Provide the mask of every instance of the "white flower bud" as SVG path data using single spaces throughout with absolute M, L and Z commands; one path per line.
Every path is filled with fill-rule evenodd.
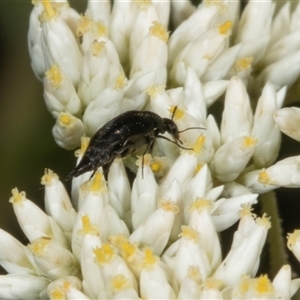
M 210 81 L 203 84 L 203 89 L 204 97 L 206 104 L 207 108 L 208 107 L 211 105 L 224 93 L 228 86 L 229 82 L 230 81 L 224 80 L 219 80 L 215 81 Z
M 186 113 L 187 113 L 194 117 L 200 124 L 204 123 L 204 122 L 206 118 L 206 105 L 202 85 L 200 81 L 197 77 L 195 72 L 194 72 L 192 68 L 188 67 L 186 79 L 184 87 L 184 101 L 183 103 L 185 107 L 187 107 Z
M 167 77 L 167 72 L 166 68 L 167 60 L 167 47 L 168 33 L 162 24 L 153 21 L 153 25 L 149 28 L 149 32 L 141 42 L 138 47 L 134 56 L 131 67 L 130 76 L 131 79 L 142 75 L 151 72 L 155 72 L 155 81 L 148 86 L 157 85 L 162 85 L 166 83 Z
M 131 286 L 129 281 L 127 277 L 122 274 L 117 274 L 116 276 L 112 277 L 110 286 L 112 291 L 112 296 L 111 294 L 110 299 L 126 299 L 139 300 L 140 298 L 136 290 Z
M 250 136 L 245 136 L 236 138 L 220 147 L 217 151 L 211 163 L 211 170 L 220 181 L 224 182 L 228 182 L 233 180 L 237 178 L 241 173 L 244 169 L 254 153 L 255 149 L 256 139 Z
M 285 57 L 291 53 L 298 50 L 300 47 L 300 28 L 296 31 L 292 32 L 281 39 L 272 45 L 271 49 L 269 49 L 268 54 L 264 57 L 262 62 L 263 66 L 264 67 L 265 67 L 274 63 L 284 57 Z
M 47 168 L 45 171 L 45 175 L 42 177 L 41 182 L 45 187 L 45 211 L 54 219 L 65 234 L 68 238 L 69 241 L 71 241 L 71 236 L 77 213 L 72 206 L 70 199 L 65 188 L 59 179 L 57 175 Z
M 55 125 L 52 129 L 52 133 L 55 140 L 58 145 L 64 149 L 71 150 L 79 146 L 81 138 L 84 134 L 84 126 L 81 120 L 72 115 L 68 113 L 60 113 L 57 118 Z
M 38 238 L 42 237 L 53 238 L 57 242 L 63 246 L 68 248 L 68 243 L 65 236 L 56 223 L 53 219 L 46 214 L 36 205 L 31 201 L 27 199 L 24 192 L 20 192 L 20 194 L 16 188 L 12 190 L 12 196 L 9 200 L 13 205 L 14 212 L 18 220 L 20 226 L 22 230 L 30 242 Z
M 268 0 L 264 2 L 258 2 L 254 0 L 250 0 L 244 10 L 240 20 L 237 35 L 236 42 L 245 42 L 250 41 L 262 36 L 270 35 L 271 23 L 275 5 L 272 1 Z
M 81 282 L 78 277 L 72 276 L 66 276 L 66 277 L 55 280 L 48 285 L 47 289 L 47 293 L 50 299 L 56 299 L 73 300 L 80 299 L 85 300 L 89 300 L 89 298 L 81 292 L 82 286 Z
M 143 269 L 142 269 L 140 277 L 140 294 L 142 298 L 147 299 L 176 299 L 176 297 L 173 289 L 168 282 L 167 275 L 165 271 L 161 266 L 159 262 L 159 258 L 153 255 L 152 251 L 147 248 L 144 251 Z
M 112 280 L 115 276 L 120 275 L 124 276 L 128 281 L 128 285 L 134 289 L 137 293 L 138 289 L 137 280 L 127 265 L 123 258 L 120 257 L 115 250 L 110 244 L 106 243 L 101 245 L 103 247 L 97 247 L 93 249 L 94 259 L 101 269 L 101 272 L 103 277 L 104 283 L 107 288 L 112 284 Z
M 181 1 L 171 1 L 171 19 L 172 25 L 175 29 L 183 22 L 187 19 L 195 12 L 196 8 L 189 0 L 185 0 Z
M 31 252 L 32 256 L 35 266 L 42 275 L 52 280 L 58 279 L 66 276 L 71 275 L 78 276 L 79 272 L 75 258 L 72 253 L 68 250 L 62 247 L 52 239 L 45 237 L 41 237 L 34 241 L 28 246 Z
M 93 230 L 89 231 L 87 227 L 82 241 L 81 254 L 81 268 L 83 280 L 82 281 L 83 289 L 87 296 L 92 299 L 96 299 L 100 294 L 104 298 L 108 298 L 107 291 L 107 287 L 105 287 L 102 275 L 101 270 L 97 264 L 94 259 L 93 249 L 97 247 L 101 247 L 102 243 L 98 235 Z
M 46 71 L 46 64 L 42 44 L 42 29 L 40 25 L 40 20 L 39 22 L 38 17 L 44 9 L 42 3 L 36 3 L 30 15 L 29 23 L 28 40 L 28 45 L 32 68 L 35 74 L 38 79 L 42 80 L 43 76 Z
M 275 89 L 271 84 L 267 83 L 264 88 L 261 96 L 258 101 L 254 117 L 254 122 L 252 131 L 252 135 L 257 138 L 257 142 L 254 153 L 253 158 L 255 166 L 258 168 L 266 167 L 272 164 L 276 159 L 279 151 L 281 138 L 280 130 L 273 120 L 273 115 L 277 109 L 277 105 Z
M 79 80 L 82 61 L 82 56 L 76 39 L 73 33 L 65 22 L 60 17 L 58 11 L 53 10 L 50 4 L 45 7 L 45 9 L 40 17 L 42 32 L 42 44 L 45 57 L 46 67 L 49 68 L 56 63 L 62 68 L 63 72 L 72 82 L 74 86 L 77 86 Z
M 88 50 L 85 53 L 83 59 L 83 64 L 78 89 L 78 94 L 85 107 L 94 100 L 98 98 L 99 94 L 108 88 L 113 88 L 117 90 L 126 85 L 126 80 L 116 51 L 114 46 L 110 40 L 105 39 L 102 41 L 94 40 L 89 46 Z M 105 106 L 105 98 L 102 98 L 103 106 Z M 119 76 L 123 75 L 123 81 Z M 118 80 L 120 81 L 121 85 L 118 85 Z
M 185 47 L 185 46 L 194 41 L 202 34 L 206 31 L 213 26 L 215 20 L 218 13 L 218 9 L 217 6 L 207 6 L 202 3 L 198 6 L 197 10 L 176 29 L 170 38 L 169 44 L 169 48 L 168 67 L 173 66 L 175 60 L 177 56 Z
M 233 77 L 230 81 L 227 90 L 225 98 L 225 103 L 222 117 L 221 130 L 221 136 L 223 144 L 241 136 L 250 135 L 252 127 L 253 120 L 253 116 L 248 95 L 245 87 L 241 80 L 237 77 Z
M 40 277 L 28 275 L 23 275 L 10 274 L 6 275 L 0 275 L 0 298 L 3 299 L 20 300 L 24 300 L 24 295 L 28 299 L 39 299 L 41 294 L 44 289 L 46 289 L 49 283 L 49 280 L 43 277 Z
M 242 176 L 240 182 L 251 190 L 258 193 L 263 193 L 275 189 L 279 187 L 290 187 L 294 188 L 296 187 L 300 187 L 300 156 L 292 156 L 277 162 L 277 163 L 265 169 L 249 172 Z
M 268 229 L 270 228 L 270 223 L 269 219 L 265 215 L 261 218 L 257 218 L 254 226 L 250 228 L 248 232 L 244 232 L 242 236 L 239 237 L 239 242 L 232 245 L 232 247 L 227 256 L 220 265 L 212 277 L 223 281 L 227 285 L 231 285 L 238 282 L 242 274 L 247 274 L 251 276 L 255 275 L 257 270 L 259 259 L 262 249 L 266 239 Z M 239 230 L 234 235 L 240 235 Z M 239 268 L 235 268 L 238 264 Z
M 169 0 L 166 0 L 168 1 L 153 1 L 153 5 L 155 6 L 158 16 L 159 22 L 163 24 L 167 29 L 168 26 L 170 21 L 169 19 L 170 15 L 171 3 L 173 1 Z
M 162 199 L 159 201 L 160 207 L 155 211 L 130 235 L 129 240 L 131 243 L 136 242 L 147 245 L 151 246 L 155 254 L 160 255 L 164 249 L 169 239 L 173 224 L 175 219 L 175 215 L 178 213 L 179 209 L 177 205 L 173 202 L 169 200 L 164 200 Z
M 278 296 L 278 298 L 285 299 L 289 299 L 292 297 L 291 292 L 292 275 L 291 268 L 289 265 L 283 265 L 276 275 L 272 282 L 276 290 L 276 292 Z M 299 285 L 300 287 L 300 282 Z
M 202 277 L 198 267 L 192 266 L 190 266 L 187 271 L 187 273 L 186 277 L 182 281 L 178 295 L 178 299 L 180 300 L 191 299 L 198 299 L 200 295 L 200 285 L 202 281 Z
M 126 172 L 122 159 L 115 159 L 109 170 L 108 177 L 108 181 L 109 202 L 116 212 L 120 218 L 124 220 L 129 228 L 131 224 L 131 219 L 129 219 L 130 213 L 131 189 L 129 181 Z
M 285 2 L 280 8 L 273 18 L 272 22 L 271 33 L 271 39 L 269 44 L 269 48 L 273 48 L 272 47 L 275 43 L 283 38 L 289 34 L 292 29 L 291 7 L 291 3 L 289 2 Z M 294 13 L 294 9 L 293 7 L 293 11 Z
M 22 244 L 16 239 L 4 230 L 0 229 L 0 263 L 2 267 L 7 272 L 12 274 L 25 275 L 36 275 L 36 272 L 33 267 L 26 255 L 26 247 Z M 1 278 L 0 281 L 1 282 Z
M 133 183 L 131 197 L 131 210 L 132 226 L 134 230 L 152 213 L 156 210 L 157 204 L 157 192 L 158 186 L 155 179 L 154 175 L 150 167 L 150 161 L 151 157 L 148 153 L 143 157 L 139 158 L 139 168 L 135 179 Z M 144 160 L 144 164 L 142 164 L 142 160 Z
M 173 276 L 175 281 L 175 285 L 180 286 L 184 279 L 188 273 L 189 267 L 193 266 L 198 267 L 203 279 L 206 278 L 210 274 L 211 270 L 210 264 L 206 254 L 202 248 L 199 242 L 199 234 L 193 229 L 188 226 L 182 226 L 182 232 L 181 237 L 179 241 L 179 245 L 178 249 L 176 253 Z
M 204 82 L 211 81 L 215 81 L 223 79 L 233 65 L 236 60 L 238 54 L 240 50 L 241 44 L 236 45 L 229 48 L 223 52 L 213 61 L 204 74 L 200 79 Z
M 290 107 L 286 108 L 283 108 L 279 110 L 277 110 L 274 114 L 274 120 L 277 124 L 282 132 L 294 139 L 298 141 L 300 141 L 300 130 L 299 132 L 300 124 L 300 108 L 296 107 Z
M 51 114 L 56 118 L 58 117 L 59 113 L 66 112 L 75 115 L 80 115 L 82 107 L 80 100 L 72 83 L 68 77 L 64 75 L 60 68 L 56 63 L 45 73 L 44 82 L 44 99 L 47 107 Z
M 219 240 L 210 211 L 213 206 L 213 202 L 209 200 L 200 199 L 193 202 L 190 207 L 191 215 L 189 222 L 189 226 L 193 229 L 197 231 L 199 236 L 199 243 L 201 248 L 205 253 L 208 259 L 212 271 L 216 269 L 221 262 L 221 248 Z
M 182 187 L 184 189 L 193 176 L 196 169 L 197 162 L 197 158 L 193 155 L 191 155 L 187 153 L 184 154 L 180 155 L 175 162 L 174 162 L 169 171 L 163 180 L 162 184 L 160 186 L 160 195 L 163 195 L 169 188 L 169 187 L 174 180 L 175 179 L 179 182 Z
M 270 65 L 263 70 L 257 78 L 255 83 L 258 88 L 262 87 L 268 81 L 272 83 L 277 91 L 284 86 L 288 86 L 289 87 L 296 81 L 299 76 L 300 72 L 300 49 L 293 52 L 282 58 L 278 61 Z M 285 76 L 281 76 L 281 74 L 285 74 Z
M 223 231 L 231 226 L 237 222 L 240 218 L 239 213 L 241 206 L 247 204 L 252 205 L 257 203 L 257 194 L 252 194 L 248 192 L 247 194 L 237 196 L 225 199 L 223 198 L 215 202 L 214 208 L 212 213 L 213 217 L 213 221 L 217 232 Z
M 143 52 L 148 50 L 146 44 L 143 48 L 143 51 L 139 50 L 139 55 L 137 51 L 143 43 L 144 38 L 148 35 L 149 29 L 153 23 L 159 24 L 159 17 L 153 2 L 149 1 L 150 2 L 132 2 L 132 6 L 136 6 L 136 14 L 132 26 L 132 32 L 130 33 L 129 50 L 129 59 L 131 63 L 131 74 L 134 73 L 132 70 L 133 65 L 136 60 L 136 56 L 138 55 L 140 56 Z M 158 44 L 153 45 L 152 51 L 158 46 Z M 132 78 L 132 74 L 130 77 Z
M 211 139 L 212 147 L 213 147 L 215 151 L 221 146 L 221 138 L 219 128 L 215 119 L 212 115 L 208 115 L 208 116 L 205 123 L 205 127 Z
M 110 22 L 111 2 L 112 1 L 107 0 L 97 1 L 89 0 L 87 5 L 87 9 L 86 10 L 85 15 L 88 16 L 97 22 L 99 21 L 103 22 L 107 28 Z
M 288 248 L 292 251 L 298 260 L 299 262 L 300 260 L 300 230 L 294 230 L 294 232 L 288 234 L 288 240 L 287 244 Z

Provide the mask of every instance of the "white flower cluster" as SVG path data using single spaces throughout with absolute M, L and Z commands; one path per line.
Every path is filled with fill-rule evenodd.
M 72 203 L 57 175 L 47 169 L 41 182 L 45 185 L 45 213 L 14 188 L 11 200 L 19 223 L 30 244 L 25 247 L 5 231 L 0 230 L 0 263 L 9 274 L 0 277 L 0 299 L 268 299 L 290 299 L 300 286 L 300 279 L 292 279 L 290 266 L 284 265 L 271 283 L 266 276 L 254 278 L 258 269 L 260 256 L 270 225 L 269 219 L 264 215 L 260 218 L 251 213 L 251 205 L 256 204 L 258 194 L 267 192 L 279 187 L 300 187 L 300 156 L 290 157 L 276 162 L 281 140 L 281 131 L 299 141 L 300 110 L 296 108 L 281 108 L 288 89 L 297 81 L 300 74 L 300 3 L 286 2 L 276 14 L 274 1 L 249 1 L 241 16 L 239 14 L 239 1 L 205 0 L 196 8 L 188 1 L 112 1 L 89 1 L 85 14 L 81 16 L 64 1 L 35 0 L 30 20 L 28 40 L 33 69 L 37 77 L 43 81 L 45 103 L 57 122 L 52 131 L 57 144 L 66 149 L 73 149 L 79 146 L 82 136 L 94 134 L 105 123 L 123 111 L 149 109 L 168 119 L 176 109 L 174 120 L 182 132 L 180 136 L 184 146 L 194 150 L 185 150 L 163 140 L 158 140 L 153 150 L 154 156 L 148 154 L 137 162 L 137 174 L 131 188 L 121 159 L 116 159 L 109 170 L 107 183 L 100 168 L 91 181 L 89 172 L 72 180 Z M 239 225 L 227 256 L 222 260 L 218 234 L 238 221 Z M 224 108 L 220 126 L 207 109 L 224 93 Z M 300 240 L 298 230 L 289 235 L 288 245 L 299 260 Z M 78 160 L 80 160 L 89 142 L 83 137 Z M 170 34 L 166 29 L 170 22 L 175 30 Z M 190 127 L 202 127 L 206 130 L 183 130 Z
M 291 269 L 289 265 L 284 265 L 271 283 L 267 276 L 254 278 L 259 265 L 260 256 L 270 225 L 269 219 L 265 215 L 258 219 L 251 211 L 251 204 L 255 203 L 257 195 L 249 193 L 244 187 L 233 188 L 238 195 L 227 198 L 221 197 L 224 186 L 212 187 L 212 179 L 208 168 L 205 164 L 191 180 L 189 171 L 174 179 L 167 190 L 163 191 L 163 185 L 158 186 L 150 166 L 155 163 L 148 154 L 144 168 L 144 179 L 141 175 L 142 164 L 139 168 L 138 173 L 131 190 L 122 160 L 116 160 L 110 169 L 107 183 L 99 170 L 93 179 L 85 181 L 86 173 L 75 180 L 84 181 L 80 186 L 73 181 L 73 200 L 76 212 L 63 185 L 52 171 L 46 170 L 41 182 L 45 187 L 45 207 L 46 213 L 27 198 L 24 192 L 19 193 L 17 189 L 13 189 L 10 201 L 13 205 L 19 224 L 30 243 L 26 247 L 8 233 L 0 229 L 0 263 L 9 274 L 0 276 L 0 299 L 140 299 L 226 299 L 290 299 L 300 286 L 300 279 L 292 279 Z M 221 247 L 218 232 L 227 228 L 239 219 L 239 225 L 235 233 L 230 251 L 222 262 Z M 296 232 L 289 236 L 288 245 L 299 259 L 300 255 L 300 235 Z M 191 158 L 187 156 L 183 158 L 188 165 Z M 177 170 L 170 170 L 175 176 Z

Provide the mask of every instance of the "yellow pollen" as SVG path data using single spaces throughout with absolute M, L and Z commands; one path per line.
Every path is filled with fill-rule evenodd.
M 178 120 L 184 117 L 185 116 L 185 112 L 182 108 L 181 110 L 177 105 L 177 109 L 176 106 L 172 105 L 171 104 L 169 111 L 173 116 L 173 114 L 176 107 L 175 116 L 174 114 L 173 120 Z
M 125 88 L 127 84 L 127 79 L 124 73 L 122 72 L 121 72 L 118 77 L 117 77 L 115 81 L 114 90 L 118 90 L 117 91 Z
M 139 0 L 137 1 L 133 1 L 133 3 L 137 5 L 140 9 L 144 11 L 147 10 L 150 5 L 151 5 L 152 1 L 150 0 Z
M 249 68 L 250 68 L 251 65 L 253 61 L 253 57 L 249 56 L 251 57 L 246 57 L 238 58 L 235 63 L 234 68 L 237 72 L 240 72 Z
M 105 243 L 106 244 L 103 244 L 101 248 L 97 247 L 98 248 L 93 249 L 93 253 L 95 254 L 96 262 L 100 264 L 105 264 L 110 262 L 113 258 L 115 254 L 114 250 L 113 249 L 109 244 Z
M 287 247 L 291 250 L 293 250 L 297 243 L 300 243 L 300 230 L 294 230 L 294 232 L 292 233 L 288 233 L 287 238 L 288 239 L 287 243 Z
M 251 279 L 246 275 L 242 275 L 240 280 L 238 288 L 239 292 L 239 293 L 244 294 L 248 292 L 251 288 Z
M 70 289 L 71 285 L 71 284 L 67 279 L 65 282 L 64 280 L 63 287 L 65 291 L 66 291 Z
M 33 253 L 37 256 L 43 256 L 43 252 L 46 247 L 48 246 L 51 241 L 51 238 L 47 237 L 42 237 L 32 242 L 32 243 L 29 247 Z
M 245 137 L 243 140 L 242 146 L 243 150 L 244 148 L 248 148 L 253 146 L 257 143 L 257 139 L 253 137 L 249 136 Z
M 165 90 L 165 85 L 155 85 L 148 87 L 146 90 L 147 95 L 151 96 L 149 97 L 154 97 L 158 95 L 161 92 Z
M 107 240 L 108 240 L 110 244 L 119 248 L 119 249 L 121 248 L 123 243 L 127 242 L 127 238 L 123 235 L 122 234 L 118 234 L 116 235 L 110 235 Z
M 266 170 L 264 168 L 259 174 L 258 178 L 258 182 L 259 182 L 263 184 L 270 184 L 271 180 L 271 179 Z
M 271 227 L 270 217 L 267 217 L 267 215 L 265 212 L 261 218 L 258 217 L 256 220 L 256 223 L 261 226 L 267 228 L 265 229 L 270 229 Z
M 114 292 L 119 291 L 130 288 L 130 284 L 128 279 L 126 276 L 122 274 L 117 274 L 119 275 L 114 276 L 111 281 L 111 285 L 112 289 Z
M 62 290 L 61 287 L 55 287 L 52 291 L 51 289 L 50 296 L 50 300 L 64 300 L 66 299 L 65 294 Z
M 104 25 L 105 24 L 101 22 L 97 22 L 95 25 L 95 32 L 98 37 L 107 37 L 109 33 L 108 28 Z
M 122 257 L 126 259 L 127 261 L 129 257 L 130 257 L 136 252 L 137 248 L 136 246 L 127 241 L 128 242 L 124 242 L 121 246 L 121 249 Z
M 103 41 L 100 42 L 96 40 L 94 41 L 93 41 L 89 48 L 89 49 L 93 56 L 97 57 L 101 55 L 106 49 L 106 43 Z
M 49 21 L 55 17 L 60 14 L 60 12 L 53 4 L 55 3 L 50 3 L 52 2 L 48 0 L 44 0 L 42 1 L 44 8 L 44 10 L 38 18 L 40 22 L 45 22 Z
M 222 14 L 226 13 L 227 9 L 227 7 L 225 3 L 224 5 L 224 0 L 205 0 L 203 1 L 204 5 L 209 6 L 216 6 L 218 10 L 219 13 Z
M 160 207 L 164 210 L 166 211 L 173 212 L 175 214 L 177 214 L 179 212 L 179 208 L 173 201 L 160 199 L 159 202 Z
M 207 278 L 203 284 L 203 288 L 207 290 L 213 289 L 211 290 L 217 290 L 221 289 L 221 288 L 223 284 L 224 283 L 220 280 L 218 280 L 214 278 Z
M 103 178 L 103 174 L 97 171 L 95 174 L 94 178 L 91 181 L 90 190 L 94 192 L 95 192 L 99 191 L 102 187 Z
M 144 259 L 143 263 L 144 267 L 149 267 L 153 266 L 157 263 L 158 259 L 159 258 L 154 255 L 153 254 L 152 250 L 148 248 L 147 247 L 144 251 Z
M 206 210 L 211 210 L 213 206 L 212 201 L 201 198 L 197 198 L 190 206 L 190 210 L 191 212 L 195 210 L 197 210 L 199 212 Z
M 231 33 L 231 29 L 233 25 L 233 22 L 231 21 L 227 21 L 225 22 L 218 27 L 219 34 L 222 35 L 230 35 Z
M 87 16 L 81 16 L 79 20 L 78 25 L 76 31 L 76 35 L 80 37 L 81 36 L 87 32 L 92 30 L 94 28 L 95 24 L 95 23 L 92 19 Z
M 11 192 L 12 192 L 12 196 L 9 200 L 10 203 L 16 204 L 20 204 L 26 199 L 26 195 L 24 191 L 23 191 L 19 193 L 18 189 L 17 188 L 13 188 Z
M 45 75 L 49 81 L 52 86 L 57 89 L 58 88 L 60 87 L 64 79 L 64 76 L 62 72 L 61 71 L 60 67 L 56 64 L 54 64 L 46 71 Z
M 99 229 L 95 224 L 92 224 L 90 219 L 88 215 L 83 215 L 81 219 L 82 223 L 82 230 L 80 230 L 79 229 L 78 234 L 83 235 L 88 235 L 86 234 L 94 235 L 98 235 L 100 234 Z
M 196 165 L 195 174 L 196 174 L 202 169 L 203 165 L 203 163 L 200 163 Z
M 252 214 L 253 209 L 249 203 L 245 203 L 247 204 L 242 204 L 241 207 L 242 208 L 239 212 L 239 215 L 241 218 L 249 216 L 247 217 L 250 217 L 255 218 L 256 216 L 253 212 Z
M 203 146 L 204 145 L 206 140 L 206 136 L 204 135 L 200 135 L 197 140 L 195 144 L 192 147 L 195 153 L 199 153 L 197 154 L 201 153 Z
M 189 267 L 187 271 L 187 276 L 193 280 L 195 282 L 199 284 L 201 284 L 202 280 L 202 276 L 200 271 L 199 268 L 200 267 L 193 266 L 189 266 Z
M 160 162 L 158 161 L 151 163 L 151 168 L 153 172 L 156 172 L 160 170 L 162 166 Z
M 274 294 L 275 291 L 273 286 L 269 279 L 268 279 L 267 275 L 263 275 L 258 278 L 255 279 L 255 291 L 260 295 L 270 295 Z
M 45 169 L 44 175 L 42 176 L 41 180 L 41 184 L 44 185 L 51 186 L 51 185 L 53 182 L 53 180 L 57 180 L 59 179 L 57 174 L 53 172 L 53 171 L 49 169 Z
M 156 37 L 165 42 L 167 42 L 169 37 L 169 33 L 166 30 L 165 26 L 160 23 L 156 21 L 154 21 L 153 23 L 153 27 L 152 25 L 149 30 L 151 34 L 152 35 Z
M 198 237 L 199 239 L 198 232 L 191 228 L 191 227 L 183 225 L 182 227 L 181 225 L 182 233 L 178 236 L 191 240 L 196 243 L 197 241 L 198 243 Z
M 59 122 L 61 126 L 66 127 L 72 126 L 74 124 L 75 118 L 75 117 L 68 113 L 63 113 L 63 112 L 59 114 L 58 119 Z
M 77 157 L 82 156 L 85 152 L 89 144 L 90 140 L 90 138 L 88 137 L 81 137 L 81 148 L 75 151 L 75 156 Z

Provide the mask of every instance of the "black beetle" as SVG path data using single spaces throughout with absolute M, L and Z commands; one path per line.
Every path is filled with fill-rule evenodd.
M 116 157 L 124 157 L 146 146 L 144 154 L 151 152 L 153 144 L 156 138 L 162 138 L 167 140 L 186 150 L 194 150 L 191 148 L 186 148 L 180 145 L 182 142 L 179 138 L 179 133 L 189 129 L 204 129 L 200 127 L 192 127 L 179 131 L 177 126 L 173 120 L 174 115 L 177 108 L 176 106 L 173 112 L 172 119 L 166 118 L 162 118 L 156 113 L 149 111 L 136 111 L 134 110 L 125 112 L 114 118 L 100 128 L 91 139 L 88 147 L 79 163 L 69 174 L 66 178 L 66 180 L 76 177 L 88 171 L 94 171 L 91 178 L 98 168 L 102 167 L 104 175 L 108 173 L 109 168 Z M 175 139 L 173 141 L 160 134 L 167 132 Z

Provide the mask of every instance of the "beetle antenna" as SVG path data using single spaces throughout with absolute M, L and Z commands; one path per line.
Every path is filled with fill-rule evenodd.
M 172 121 L 174 117 L 177 110 L 178 106 L 175 106 L 174 110 L 173 110 L 171 119 Z
M 206 130 L 206 128 L 200 127 L 189 127 L 180 131 L 177 132 L 181 133 L 187 131 L 187 130 L 196 129 Z
M 157 135 L 156 138 L 161 138 L 166 140 L 176 145 L 180 148 L 186 150 L 195 150 L 192 148 L 188 148 L 184 147 L 172 140 L 166 137 L 161 135 Z M 182 141 L 178 139 L 179 142 L 182 143 L 183 143 Z

